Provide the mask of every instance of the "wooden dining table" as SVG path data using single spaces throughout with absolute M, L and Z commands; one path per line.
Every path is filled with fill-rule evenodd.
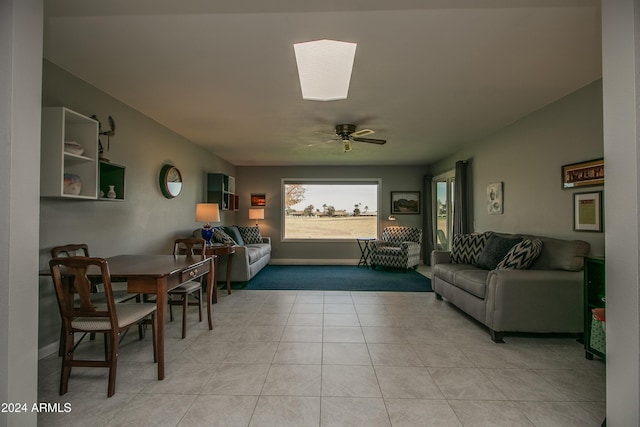
M 125 278 L 127 282 L 127 291 L 131 293 L 156 294 L 157 318 L 158 380 L 164 379 L 164 326 L 168 300 L 168 292 L 186 282 L 202 277 L 206 275 L 207 312 L 209 329 L 213 329 L 211 310 L 212 292 L 213 300 L 217 299 L 217 287 L 213 286 L 214 272 L 214 256 L 161 255 L 119 255 L 106 258 L 112 278 Z
M 217 301 L 217 286 L 213 286 L 215 267 L 214 260 L 216 256 L 160 255 L 146 254 L 148 255 L 119 255 L 106 258 L 111 278 L 116 279 L 122 278 L 126 280 L 128 293 L 145 294 L 156 294 L 157 318 L 157 350 L 158 380 L 164 379 L 164 327 L 168 301 L 168 292 L 186 282 L 206 276 L 207 312 L 209 329 L 213 329 L 211 307 L 212 299 Z M 50 272 L 42 271 L 40 275 L 50 275 Z M 92 275 L 92 271 L 88 270 L 88 275 Z M 99 276 L 97 268 L 95 272 Z

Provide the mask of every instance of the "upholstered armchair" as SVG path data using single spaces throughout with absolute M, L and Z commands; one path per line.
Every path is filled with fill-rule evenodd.
M 374 270 L 378 266 L 401 268 L 406 271 L 410 268 L 416 268 L 419 263 L 422 235 L 422 229 L 404 226 L 393 226 L 384 228 L 380 240 L 375 241 L 371 250 L 370 257 L 370 264 Z

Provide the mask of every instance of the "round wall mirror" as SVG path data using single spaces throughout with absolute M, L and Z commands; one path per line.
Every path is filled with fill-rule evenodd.
M 182 177 L 180 172 L 175 166 L 171 165 L 164 165 L 161 170 L 160 175 L 159 182 L 162 193 L 165 197 L 170 199 L 175 197 L 179 195 L 182 189 L 183 184 Z

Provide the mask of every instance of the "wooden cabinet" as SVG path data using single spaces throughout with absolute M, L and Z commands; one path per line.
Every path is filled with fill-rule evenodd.
M 99 160 L 98 141 L 99 125 L 97 121 L 64 107 L 48 107 L 43 109 L 42 116 L 41 145 L 41 196 L 83 200 L 125 200 L 125 167 L 105 161 Z M 113 185 L 116 193 L 116 198 L 108 198 L 109 185 Z
M 207 176 L 207 203 L 218 203 L 220 210 L 238 210 L 238 205 L 239 197 L 235 193 L 235 178 L 224 174 L 216 173 L 209 173 Z
M 97 199 L 98 167 L 98 122 L 90 118 L 63 107 L 43 108 L 42 121 L 41 160 L 41 197 L 59 197 L 73 199 Z
M 584 261 L 584 335 L 585 357 L 591 360 L 594 355 L 599 357 L 605 360 L 604 336 L 605 332 L 602 323 L 593 321 L 593 309 L 598 308 L 604 308 L 606 304 L 605 267 L 605 262 L 604 258 L 586 257 Z

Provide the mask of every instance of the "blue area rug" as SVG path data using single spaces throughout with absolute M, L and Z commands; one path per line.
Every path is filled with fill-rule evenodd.
M 401 270 L 372 270 L 364 267 L 348 266 L 308 266 L 268 265 L 246 284 L 245 289 L 254 290 L 316 290 L 339 291 L 386 291 L 409 292 L 432 292 L 430 279 L 413 270 L 405 273 Z

